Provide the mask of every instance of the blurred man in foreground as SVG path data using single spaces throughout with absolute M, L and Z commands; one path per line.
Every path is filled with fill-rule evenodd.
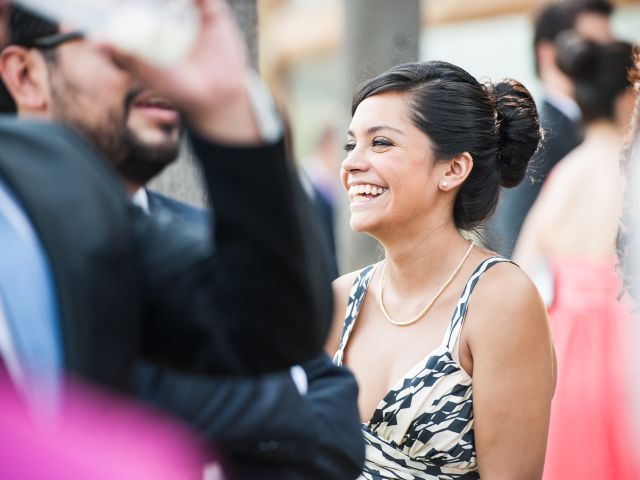
M 285 478 L 290 469 L 307 470 L 308 478 L 327 476 L 348 476 L 350 471 L 358 471 L 362 449 L 355 406 L 356 387 L 351 375 L 323 360 L 316 360 L 297 372 L 308 377 L 308 396 L 301 392 L 287 372 L 266 378 L 225 379 L 143 370 L 139 373 L 136 390 L 143 397 L 187 420 L 231 454 L 243 456 L 242 469 L 252 462 L 278 463 L 279 478 Z M 21 116 L 53 118 L 69 125 L 84 134 L 116 168 L 130 195 L 136 193 L 156 173 L 176 156 L 180 130 L 179 115 L 171 103 L 156 92 L 146 89 L 112 64 L 98 48 L 73 32 L 61 33 L 56 25 L 41 21 L 29 14 L 16 9 L 12 14 L 11 45 L 2 56 L 3 73 Z M 39 71 L 27 59 L 35 50 L 41 54 L 47 72 L 34 85 L 31 81 Z M 339 452 L 325 450 L 332 442 L 323 443 L 323 437 L 344 436 L 346 448 Z M 188 214 L 183 220 L 205 224 L 204 213 L 183 208 Z M 34 92 L 45 101 L 33 103 L 31 96 Z M 201 232 L 190 230 L 192 236 L 202 239 Z M 324 423 L 322 417 L 333 418 L 335 423 Z M 308 428 L 313 421 L 321 430 Z M 257 466 L 264 478 L 265 467 Z

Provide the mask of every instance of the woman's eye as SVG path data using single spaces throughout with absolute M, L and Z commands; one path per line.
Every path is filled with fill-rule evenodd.
M 392 142 L 388 141 L 390 140 L 377 138 L 373 140 L 372 145 L 373 147 L 377 147 L 382 148 L 393 146 Z
M 355 147 L 355 142 L 349 142 L 345 144 L 344 147 L 343 147 L 346 152 L 348 152 L 352 151 Z

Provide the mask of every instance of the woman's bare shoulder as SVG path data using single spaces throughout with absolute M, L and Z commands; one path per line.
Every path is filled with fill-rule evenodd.
M 329 355 L 333 355 L 338 348 L 350 292 L 353 285 L 358 275 L 363 270 L 357 270 L 343 275 L 334 280 L 332 284 L 334 300 L 334 308 L 332 326 L 326 344 L 325 349 Z
M 477 285 L 474 292 L 474 296 L 479 301 L 498 304 L 507 307 L 520 307 L 529 306 L 536 303 L 539 299 L 539 295 L 535 285 L 526 272 L 521 269 L 517 264 L 509 261 L 505 261 L 495 265 L 484 273 Z
M 515 264 L 508 262 L 504 262 L 494 266 L 483 274 L 474 291 L 471 302 L 470 314 L 470 327 L 483 337 L 488 332 L 501 332 L 507 335 L 522 336 L 549 331 L 546 309 L 536 286 L 525 272 Z
M 537 364 L 551 392 L 555 389 L 556 365 L 552 336 L 546 309 L 537 288 L 525 272 L 512 263 L 504 262 L 485 272 L 472 296 L 468 317 L 465 322 L 465 341 L 473 360 L 474 376 L 479 368 L 486 372 L 485 367 L 508 370 L 513 367 L 516 371 L 527 372 L 530 361 Z
M 334 299 L 334 323 L 339 322 L 341 324 L 344 318 L 350 294 L 354 284 L 358 276 L 362 271 L 361 269 L 343 275 L 334 280 L 332 284 Z
M 552 170 L 548 178 L 549 182 L 555 184 L 554 188 L 561 191 L 576 184 L 580 186 L 581 182 L 585 182 L 595 178 L 602 174 L 602 167 L 603 161 L 601 148 L 598 148 L 591 143 L 580 145 L 570 152 L 562 159 L 558 163 Z
M 361 270 L 356 270 L 343 275 L 334 280 L 332 284 L 334 293 L 334 295 L 339 296 L 348 296 L 354 282 Z M 336 299 L 339 300 L 339 298 Z
M 472 361 L 474 429 L 478 459 L 484 458 L 484 469 L 491 469 L 486 463 L 499 465 L 504 463 L 504 452 L 509 452 L 510 458 L 521 456 L 517 461 L 533 465 L 532 453 L 523 454 L 522 446 L 533 442 L 537 449 L 535 460 L 542 462 L 552 396 L 555 387 L 556 369 L 551 335 L 545 309 L 531 280 L 514 264 L 504 262 L 494 266 L 483 274 L 472 295 L 469 314 L 464 327 L 467 331 L 466 343 Z M 520 478 L 534 478 L 535 474 L 527 474 Z

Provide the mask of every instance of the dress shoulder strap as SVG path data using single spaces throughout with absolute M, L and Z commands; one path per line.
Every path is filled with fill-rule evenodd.
M 375 271 L 377 264 L 373 264 L 361 270 L 356 277 L 351 288 L 345 315 L 344 323 L 341 335 L 339 347 L 333 358 L 333 363 L 339 366 L 342 365 L 343 358 L 345 349 L 359 313 L 366 294 L 369 283 Z
M 451 321 L 443 339 L 443 343 L 450 351 L 454 346 L 460 334 L 467 312 L 470 299 L 474 289 L 482 275 L 493 266 L 503 262 L 514 263 L 509 260 L 502 257 L 495 256 L 483 261 L 475 270 L 466 284 L 455 308 Z

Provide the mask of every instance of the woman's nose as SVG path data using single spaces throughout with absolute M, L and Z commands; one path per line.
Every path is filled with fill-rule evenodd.
M 353 150 L 349 151 L 346 156 L 342 163 L 342 169 L 348 172 L 363 171 L 369 169 L 369 164 L 366 158 L 366 155 L 359 151 L 357 145 Z

